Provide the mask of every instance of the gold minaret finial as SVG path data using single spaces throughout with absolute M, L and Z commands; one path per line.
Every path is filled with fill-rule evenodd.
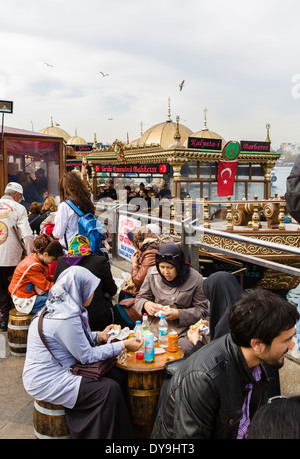
M 141 137 L 143 134 L 143 123 L 141 120 L 140 124 L 141 132 Z
M 268 122 L 266 125 L 267 133 L 266 142 L 270 142 L 271 144 L 271 141 L 269 135 L 269 131 L 271 127 L 271 126 Z
M 177 114 L 176 121 L 177 125 L 176 130 L 174 137 L 175 140 L 180 140 L 181 138 L 180 132 L 179 129 L 179 122 L 180 118 Z
M 170 105 L 171 99 L 169 96 L 168 101 L 168 117 L 167 122 L 171 122 L 172 121 L 171 118 L 171 114 Z
M 53 117 L 51 115 L 51 127 L 53 127 Z
M 207 125 L 207 119 L 206 115 L 207 115 L 208 110 L 205 106 L 204 113 L 204 126 L 203 130 L 208 130 Z
M 97 149 L 97 140 L 96 133 L 94 133 L 94 143 L 92 149 L 95 150 Z

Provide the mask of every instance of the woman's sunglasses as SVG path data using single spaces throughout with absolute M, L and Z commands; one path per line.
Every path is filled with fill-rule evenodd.
M 180 254 L 172 255 L 174 254 L 161 254 L 157 253 L 156 256 L 156 261 L 159 262 L 171 262 L 176 258 L 180 256 Z

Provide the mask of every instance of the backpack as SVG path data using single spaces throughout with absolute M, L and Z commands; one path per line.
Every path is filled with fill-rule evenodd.
M 289 176 L 287 177 L 285 198 L 287 211 L 300 225 L 300 154 L 296 160 L 292 169 Z
M 79 216 L 78 227 L 78 235 L 82 235 L 86 237 L 89 241 L 91 250 L 97 255 L 98 255 L 102 246 L 102 240 L 104 236 L 103 228 L 100 222 L 93 214 L 89 213 L 85 215 L 83 213 L 74 203 L 67 199 L 66 202 Z

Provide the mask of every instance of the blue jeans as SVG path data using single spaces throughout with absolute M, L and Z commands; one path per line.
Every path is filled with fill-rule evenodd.
M 41 295 L 37 295 L 33 308 L 32 307 L 31 313 L 35 313 L 44 307 L 45 304 L 48 298 L 48 292 L 44 293 L 46 294 Z

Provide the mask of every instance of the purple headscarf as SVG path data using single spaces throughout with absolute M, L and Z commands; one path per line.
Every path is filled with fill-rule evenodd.
M 91 336 L 91 332 L 88 321 L 88 314 L 87 309 L 82 305 L 87 301 L 98 286 L 101 280 L 98 278 L 85 268 L 78 266 L 72 266 L 65 270 L 61 273 L 56 282 L 49 291 L 48 298 L 46 303 L 47 311 L 47 318 L 63 320 L 71 318 L 71 317 L 80 316 L 85 333 L 91 344 L 93 347 L 95 344 Z

